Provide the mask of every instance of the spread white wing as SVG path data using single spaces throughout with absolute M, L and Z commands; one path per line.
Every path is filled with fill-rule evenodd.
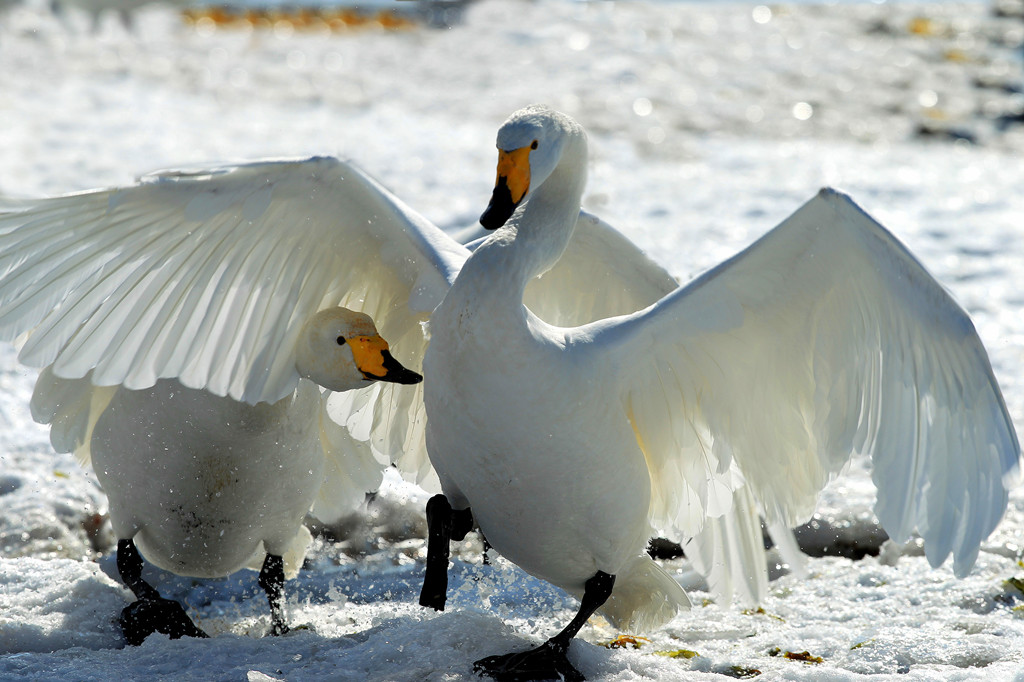
M 33 400 L 37 418 L 50 424 L 55 446 L 68 451 L 86 443 L 93 394 L 79 378 L 90 376 L 94 385 L 145 388 L 164 377 L 250 403 L 273 402 L 291 393 L 298 384 L 293 345 L 306 319 L 323 308 L 341 305 L 370 314 L 402 363 L 418 370 L 426 345 L 423 323 L 444 295 L 468 252 L 352 165 L 332 158 L 272 161 L 197 171 L 156 173 L 129 187 L 0 206 L 0 339 L 25 338 L 19 359 L 30 366 L 46 367 Z M 424 449 L 405 450 L 407 442 L 422 442 L 423 414 L 421 386 L 389 385 L 376 394 L 382 400 L 379 452 L 405 457 L 404 467 L 429 472 Z M 324 439 L 325 450 L 338 439 Z M 84 389 L 70 395 L 68 386 Z
M 937 566 L 952 552 L 956 574 L 964 575 L 974 563 L 981 542 L 998 523 L 1007 503 L 1006 479 L 1017 471 L 1020 448 L 986 353 L 968 316 L 890 233 L 842 194 L 827 189 L 746 250 L 640 313 L 584 326 L 579 349 L 608 374 L 608 390 L 618 390 L 651 469 L 654 488 L 653 514 L 656 525 L 697 532 L 707 509 L 712 516 L 739 484 L 731 474 L 735 465 L 771 521 L 794 525 L 812 513 L 816 494 L 854 452 L 871 453 L 878 492 L 876 512 L 885 530 L 898 541 L 917 530 L 924 539 L 928 561 Z
M 564 252 L 552 268 L 527 284 L 523 303 L 541 319 L 555 326 L 578 326 L 603 318 L 635 312 L 648 306 L 678 287 L 678 282 L 661 266 L 652 260 L 629 239 L 602 219 L 581 209 L 571 238 Z M 492 233 L 477 224 L 449 232 L 472 252 Z
M 528 284 L 524 296 L 524 304 L 540 318 L 557 326 L 577 326 L 603 318 L 635 312 L 646 307 L 678 287 L 678 283 L 667 271 L 650 259 L 627 238 L 610 225 L 594 215 L 581 211 L 571 239 L 562 255 L 552 268 Z
M 94 384 L 145 388 L 161 377 L 176 377 L 187 385 L 252 403 L 281 399 L 295 389 L 298 378 L 294 365 L 294 342 L 307 318 L 324 307 L 343 305 L 370 313 L 402 362 L 418 368 L 419 352 L 407 359 L 400 342 L 409 334 L 422 336 L 420 324 L 441 299 L 468 252 L 352 166 L 331 157 L 295 161 L 263 162 L 196 172 L 165 173 L 147 177 L 135 186 L 4 206 L 0 215 L 0 339 L 11 340 L 28 331 L 19 359 L 30 366 L 51 366 L 57 377 L 80 378 L 92 369 Z

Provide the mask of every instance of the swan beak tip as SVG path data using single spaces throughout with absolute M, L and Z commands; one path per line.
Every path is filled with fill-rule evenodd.
M 382 381 L 408 385 L 420 383 L 423 379 L 422 375 L 405 367 L 394 358 L 388 350 L 381 351 L 382 361 L 382 366 L 385 371 L 383 375 L 379 376 L 363 372 L 364 376 L 371 381 Z
M 504 177 L 499 179 L 495 187 L 490 201 L 486 209 L 480 218 L 480 223 L 486 230 L 495 230 L 504 225 L 512 215 L 517 205 L 513 198 L 509 187 Z
M 535 145 L 523 147 L 509 151 L 499 149 L 499 157 L 496 184 L 489 205 L 480 218 L 480 223 L 485 229 L 494 230 L 504 225 L 527 194 L 530 184 L 530 153 Z

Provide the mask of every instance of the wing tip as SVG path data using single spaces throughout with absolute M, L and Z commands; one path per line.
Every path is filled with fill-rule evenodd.
M 860 209 L 859 205 L 855 202 L 849 194 L 837 188 L 830 186 L 823 186 L 818 190 L 817 197 L 830 203 L 835 205 L 842 204 L 848 204 Z
M 874 218 L 846 192 L 831 186 L 825 186 L 820 189 L 815 197 L 809 203 L 820 200 L 828 206 L 838 216 L 845 216 L 849 219 L 855 215 L 884 232 L 891 235 L 891 232 Z

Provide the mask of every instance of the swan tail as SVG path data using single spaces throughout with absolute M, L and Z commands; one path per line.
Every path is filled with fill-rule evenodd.
M 312 541 L 312 536 L 306 525 L 300 525 L 294 536 L 284 548 L 280 555 L 283 559 L 285 578 L 291 580 L 297 575 L 304 562 L 307 551 Z M 262 544 L 246 565 L 247 568 L 257 571 L 261 570 L 268 551 Z
M 308 548 L 312 541 L 312 536 L 306 525 L 301 525 L 298 531 L 283 556 L 284 567 L 284 571 L 286 579 L 291 579 L 296 576 L 303 564 Z
M 639 632 L 651 630 L 671 620 L 679 611 L 689 609 L 691 604 L 684 590 L 665 570 L 646 555 L 637 555 L 617 573 L 612 595 L 600 610 L 617 629 L 633 632 Z

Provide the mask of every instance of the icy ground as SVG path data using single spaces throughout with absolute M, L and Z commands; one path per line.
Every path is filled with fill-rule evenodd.
M 0 17 L 0 193 L 39 196 L 123 183 L 156 168 L 329 152 L 353 159 L 435 222 L 450 229 L 472 223 L 486 202 L 494 171 L 493 132 L 508 113 L 529 102 L 544 101 L 577 117 L 591 132 L 592 165 L 586 207 L 615 224 L 684 281 L 742 248 L 827 184 L 841 186 L 904 241 L 974 317 L 1018 428 L 1024 425 L 1024 127 L 1008 121 L 1022 109 L 1021 19 L 995 17 L 987 4 L 787 6 L 489 0 L 473 5 L 451 30 L 367 31 L 340 34 L 278 27 L 245 31 L 184 24 L 171 12 L 142 12 L 134 35 L 109 22 L 98 35 L 72 31 L 29 6 Z M 26 410 L 34 377 L 5 347 L 0 352 L 0 680 L 469 680 L 474 659 L 531 645 L 554 633 L 575 611 L 575 601 L 500 560 L 482 567 L 479 544 L 471 535 L 454 562 L 449 610 L 439 615 L 415 606 L 424 557 L 423 493 L 392 480 L 370 511 L 317 542 L 307 570 L 287 585 L 292 635 L 263 639 L 270 618 L 253 573 L 243 572 L 219 582 L 155 576 L 164 595 L 182 599 L 212 640 L 169 641 L 156 636 L 139 648 L 126 649 L 113 619 L 131 596 L 116 580 L 103 493 L 70 456 L 56 456 Z M 618 634 L 595 618 L 571 650 L 572 661 L 592 680 L 710 680 L 761 673 L 760 679 L 1024 680 L 1024 595 L 1009 579 L 1023 576 L 1024 492 L 1018 490 L 970 576 L 958 582 L 948 567 L 931 570 L 915 545 L 883 548 L 881 558 L 812 558 L 806 581 L 779 571 L 761 612 L 719 605 L 680 559 L 674 563 L 696 606 L 631 649 L 604 648 Z M 873 493 L 868 463 L 858 461 L 822 495 L 818 516 L 801 537 L 814 553 L 877 547 L 883 539 L 871 513 Z M 787 659 L 804 651 L 822 662 Z

